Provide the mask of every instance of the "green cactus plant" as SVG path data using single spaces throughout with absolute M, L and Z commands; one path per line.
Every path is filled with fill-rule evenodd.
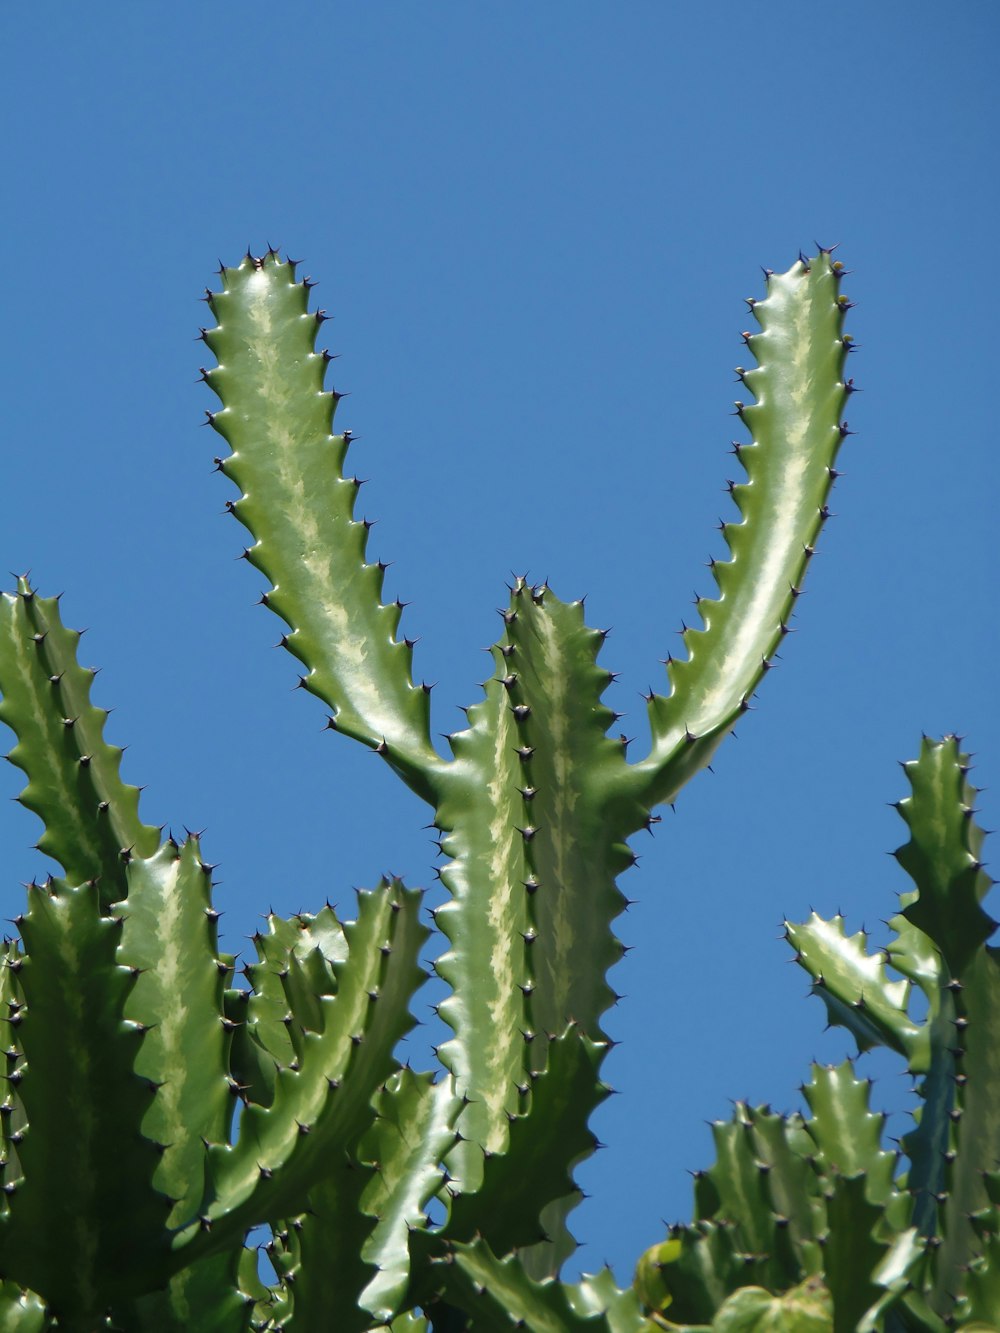
M 71 632 L 25 579 L 0 601 L 0 717 L 18 737 L 10 757 L 29 777 L 21 799 L 46 825 L 39 846 L 62 866 L 62 876 L 33 885 L 1 971 L 8 1091 L 0 1111 L 0 1328 L 151 1331 L 446 1329 L 649 1329 L 661 1319 L 662 1302 L 641 1308 L 642 1287 L 619 1292 L 607 1272 L 567 1286 L 557 1276 L 573 1244 L 565 1222 L 576 1196 L 572 1169 L 595 1145 L 587 1120 L 602 1097 L 603 1015 L 614 998 L 605 974 L 621 953 L 611 927 L 624 902 L 615 879 L 634 859 L 627 840 L 700 769 L 742 714 L 783 638 L 826 512 L 847 394 L 840 265 L 823 251 L 770 278 L 766 298 L 750 302 L 760 330 L 743 336 L 758 366 L 737 372 L 757 401 L 736 407 L 752 438 L 734 447 L 747 479 L 730 487 L 741 517 L 723 528 L 731 558 L 713 564 L 719 596 L 698 601 L 703 628 L 685 630 L 686 659 L 669 663 L 669 693 L 648 696 L 652 743 L 647 757 L 629 763 L 601 696 L 613 676 L 596 661 L 604 637 L 546 587 L 514 582 L 491 678 L 444 758 L 430 743 L 429 690 L 414 683 L 398 605 L 381 603 L 383 566 L 365 561 L 367 524 L 354 516 L 358 483 L 344 471 L 351 435 L 332 433 L 338 394 L 323 389 L 327 355 L 314 349 L 323 314 L 308 311 L 308 287 L 274 251 L 221 272 L 222 290 L 208 296 L 218 324 L 201 334 L 219 363 L 202 374 L 224 405 L 209 418 L 232 448 L 216 465 L 240 490 L 229 507 L 254 537 L 245 555 L 270 581 L 262 600 L 287 623 L 283 642 L 305 667 L 302 684 L 331 708 L 330 726 L 375 750 L 435 811 L 450 898 L 434 917 L 449 944 L 436 969 L 451 989 L 439 1012 L 452 1029 L 439 1078 L 400 1068 L 393 1055 L 422 975 L 419 894 L 393 880 L 359 896 L 357 921 L 343 925 L 328 908 L 287 921 L 271 916 L 241 988 L 217 943 L 210 874 L 194 837 L 180 845 L 139 821 L 137 791 L 123 784 Z M 274 1281 L 262 1279 L 247 1233 L 270 1225 Z M 771 1317 L 768 1292 L 739 1298 L 759 1321 Z M 947 947 L 966 964 L 970 942 L 960 931 Z M 796 1305 L 820 1308 L 808 1274 Z M 443 1222 L 426 1214 L 434 1198 L 446 1205 Z M 807 1226 L 813 1195 L 798 1207 Z
M 696 1222 L 675 1229 L 639 1263 L 638 1285 L 648 1306 L 658 1311 L 666 1328 L 757 1328 L 722 1315 L 754 1301 L 778 1303 L 807 1284 L 827 1306 L 826 1327 L 838 1333 L 892 1330 L 997 1329 L 1000 1317 L 1000 951 L 986 943 L 996 926 L 980 905 L 991 885 L 980 860 L 982 835 L 973 818 L 975 794 L 967 779 L 968 759 L 953 736 L 938 742 L 925 739 L 919 759 L 904 765 L 913 792 L 896 806 L 909 828 L 909 841 L 895 854 L 915 886 L 902 896 L 887 949 L 870 954 L 864 934 L 846 935 L 841 917 L 786 924 L 786 935 L 831 1020 L 851 1032 L 860 1053 L 882 1045 L 901 1057 L 916 1080 L 920 1103 L 913 1130 L 901 1139 L 902 1162 L 885 1146 L 884 1117 L 869 1108 L 869 1083 L 856 1075 L 851 1061 L 834 1068 L 815 1067 L 804 1092 L 809 1114 L 785 1116 L 738 1102 L 732 1121 L 713 1126 L 718 1161 L 695 1181 Z M 927 1002 L 924 1017 L 914 1017 L 914 986 Z M 784 1329 L 812 1328 L 785 1315 Z

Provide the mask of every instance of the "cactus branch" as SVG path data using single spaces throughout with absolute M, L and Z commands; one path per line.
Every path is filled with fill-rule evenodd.
M 712 563 L 720 596 L 697 602 L 705 627 L 683 632 L 688 658 L 669 663 L 670 695 L 650 697 L 649 710 L 653 741 L 649 756 L 635 766 L 641 798 L 648 804 L 671 800 L 693 773 L 706 765 L 720 742 L 740 717 L 787 631 L 803 578 L 825 518 L 835 459 L 845 431 L 840 418 L 848 394 L 842 376 L 849 341 L 843 333 L 844 304 L 837 291 L 841 266 L 824 250 L 814 258 L 796 263 L 787 273 L 770 275 L 766 299 L 749 302 L 760 329 L 744 339 L 759 364 L 740 376 L 757 401 L 736 410 L 752 439 L 736 448 L 748 480 L 730 488 L 742 520 L 722 525 L 731 559 Z
M 219 467 L 243 492 L 229 508 L 257 539 L 245 554 L 273 585 L 263 599 L 291 627 L 283 642 L 308 668 L 302 684 L 332 707 L 334 726 L 379 752 L 420 795 L 430 799 L 431 780 L 441 763 L 430 742 L 427 693 L 411 681 L 411 646 L 396 637 L 400 608 L 380 602 L 384 567 L 364 559 L 369 525 L 353 516 L 358 484 L 342 470 L 351 436 L 331 434 L 338 395 L 323 388 L 327 359 L 314 350 L 319 319 L 308 311 L 308 288 L 294 281 L 294 266 L 272 254 L 222 270 L 224 289 L 209 299 L 219 324 L 203 336 L 220 363 L 203 376 L 225 405 L 209 419 L 233 449 Z

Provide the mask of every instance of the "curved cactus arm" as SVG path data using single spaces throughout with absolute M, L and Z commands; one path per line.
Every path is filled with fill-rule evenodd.
M 18 922 L 27 955 L 15 964 L 25 1002 L 17 1037 L 26 1061 L 16 1083 L 27 1121 L 18 1149 L 24 1178 L 7 1186 L 8 1212 L 0 1221 L 0 1270 L 46 1299 L 56 1315 L 95 1316 L 115 1300 L 157 1286 L 160 1280 L 170 1202 L 152 1186 L 160 1160 L 155 1144 L 140 1131 L 158 1089 L 134 1072 L 144 1039 L 142 1025 L 125 1018 L 134 978 L 115 962 L 122 921 L 103 915 L 96 885 L 69 886 L 54 881 L 28 887 L 28 911 Z
M 43 1333 L 52 1327 L 45 1303 L 32 1292 L 24 1290 L 15 1283 L 5 1280 L 0 1285 L 0 1333 Z
M 304 1053 L 299 1062 L 277 1070 L 274 1099 L 268 1108 L 251 1103 L 243 1110 L 236 1144 L 210 1144 L 206 1170 L 206 1190 L 199 1220 L 175 1233 L 175 1258 L 180 1266 L 200 1254 L 226 1248 L 255 1224 L 300 1213 L 317 1175 L 319 1163 L 353 1151 L 372 1116 L 371 1098 L 393 1068 L 392 1052 L 398 1040 L 413 1025 L 407 1006 L 423 975 L 416 958 L 427 934 L 418 919 L 420 894 L 392 880 L 371 893 L 360 894 L 358 920 L 344 927 L 349 949 L 347 961 L 337 966 L 337 995 L 321 997 L 322 1029 L 306 1032 Z
M 846 431 L 840 419 L 849 388 L 841 377 L 850 339 L 843 332 L 844 311 L 850 303 L 837 292 L 841 267 L 825 252 L 769 278 L 766 299 L 748 302 L 761 329 L 744 337 L 758 367 L 737 373 L 757 401 L 736 408 L 753 439 L 735 448 L 748 480 L 730 487 L 742 520 L 721 526 L 732 558 L 712 564 L 720 596 L 696 602 L 705 628 L 684 630 L 687 659 L 669 662 L 670 695 L 649 697 L 652 747 L 648 757 L 635 766 L 631 787 L 648 805 L 671 800 L 686 781 L 709 762 L 714 751 L 745 710 L 784 635 L 823 521 L 838 448 Z
M 440 1165 L 457 1140 L 456 1124 L 463 1106 L 450 1077 L 433 1084 L 431 1075 L 403 1069 L 392 1076 L 376 1101 L 376 1120 L 361 1144 L 360 1157 L 374 1165 L 376 1171 L 365 1192 L 362 1204 L 365 1213 L 375 1218 L 375 1227 L 364 1245 L 363 1256 L 377 1270 L 361 1296 L 362 1303 L 375 1319 L 389 1321 L 400 1306 L 410 1281 L 410 1232 L 427 1224 L 423 1209 L 441 1188 L 444 1175 Z
M 75 656 L 80 634 L 62 626 L 57 599 L 40 599 L 22 577 L 16 594 L 0 595 L 0 719 L 13 729 L 19 739 L 7 758 L 25 771 L 30 781 L 18 800 L 41 817 L 46 827 L 37 846 L 60 863 L 71 882 L 99 879 L 104 905 L 125 895 L 127 858 L 152 855 L 160 842 L 159 830 L 142 824 L 138 816 L 139 789 L 121 782 L 119 771 L 122 751 L 103 740 L 106 712 L 89 702 L 94 671 L 80 667 Z
M 309 668 L 301 683 L 332 707 L 334 727 L 380 752 L 416 792 L 429 799 L 431 778 L 443 763 L 430 744 L 428 692 L 411 681 L 411 644 L 395 638 L 402 606 L 380 603 L 384 566 L 365 562 L 368 523 L 353 517 L 359 482 L 342 474 L 351 435 L 331 433 L 338 395 L 322 389 L 328 357 L 313 350 L 322 315 L 308 313 L 308 286 L 294 281 L 294 266 L 273 253 L 221 270 L 223 290 L 207 298 L 219 324 L 202 335 L 220 363 L 202 375 L 224 404 L 210 419 L 234 451 L 218 466 L 243 492 L 229 507 L 257 540 L 245 554 L 273 585 L 262 600 L 291 627 L 283 642 Z
M 867 953 L 864 932 L 847 937 L 841 915 L 827 921 L 814 912 L 806 923 L 798 925 L 785 921 L 786 938 L 794 949 L 796 961 L 813 977 L 813 993 L 818 995 L 826 1006 L 830 1023 L 842 1025 L 855 1037 L 860 1053 L 882 1044 L 907 1058 L 913 1070 L 926 1069 L 930 1060 L 927 1024 L 909 1018 L 910 980 L 891 981 L 887 975 L 885 955 Z

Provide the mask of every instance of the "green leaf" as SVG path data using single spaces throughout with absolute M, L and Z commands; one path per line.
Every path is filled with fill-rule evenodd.
M 812 1277 L 778 1297 L 759 1287 L 742 1288 L 728 1299 L 718 1312 L 711 1326 L 712 1333 L 833 1333 L 833 1306 L 830 1294 L 819 1278 Z

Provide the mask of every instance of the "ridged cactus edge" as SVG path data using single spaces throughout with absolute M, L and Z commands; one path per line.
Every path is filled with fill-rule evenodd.
M 333 429 L 339 394 L 329 389 L 307 283 L 274 251 L 222 271 L 203 338 L 218 362 L 201 373 L 222 403 L 208 418 L 231 450 L 215 464 L 238 490 L 228 506 L 252 536 L 244 554 L 269 582 L 262 600 L 285 621 L 282 642 L 304 667 L 301 684 L 328 706 L 330 728 L 371 748 L 433 809 L 448 899 L 433 913 L 446 945 L 435 969 L 450 989 L 438 1012 L 451 1029 L 436 1073 L 398 1065 L 428 938 L 420 893 L 392 879 L 358 895 L 355 921 L 342 921 L 329 906 L 285 920 L 271 914 L 241 975 L 219 945 L 211 875 L 195 836 L 181 843 L 139 820 L 139 790 L 124 783 L 72 631 L 25 579 L 0 600 L 0 717 L 16 734 L 9 757 L 28 777 L 20 801 L 43 820 L 39 846 L 61 873 L 30 885 L 0 970 L 7 1090 L 0 1107 L 0 1329 L 134 1333 L 310 1333 L 314 1330 L 606 1329 L 610 1333 L 698 1327 L 723 1330 L 974 1327 L 1000 1305 L 1000 1186 L 993 1140 L 995 965 L 965 763 L 953 741 L 925 745 L 901 811 L 912 832 L 898 859 L 916 883 L 894 921 L 888 963 L 819 917 L 787 932 L 830 1012 L 865 1048 L 886 1044 L 920 1077 L 924 1111 L 903 1144 L 911 1167 L 902 1177 L 854 1070 L 814 1070 L 803 1117 L 739 1105 L 733 1123 L 715 1127 L 719 1162 L 697 1182 L 697 1220 L 654 1248 L 624 1292 L 607 1272 L 563 1283 L 576 1165 L 596 1147 L 588 1119 L 605 1096 L 603 1017 L 615 998 L 606 975 L 622 953 L 612 926 L 624 903 L 616 878 L 635 860 L 628 840 L 705 765 L 745 711 L 787 631 L 827 510 L 850 390 L 840 264 L 825 250 L 770 277 L 744 341 L 757 366 L 736 372 L 755 401 L 736 405 L 749 438 L 733 447 L 746 477 L 729 485 L 739 516 L 722 528 L 729 555 L 712 563 L 718 594 L 702 600 L 662 692 L 648 694 L 652 744 L 639 760 L 627 755 L 602 697 L 613 676 L 599 660 L 604 636 L 546 586 L 514 581 L 486 687 L 442 756 L 432 743 L 430 690 L 413 680 L 412 643 L 399 634 L 401 605 L 382 601 L 384 565 L 367 557 L 368 522 L 355 516 L 359 484 L 347 467 L 352 434 Z M 258 1226 L 271 1229 L 265 1267 L 246 1238 Z M 909 1017 L 910 985 L 927 995 L 927 1018 Z

